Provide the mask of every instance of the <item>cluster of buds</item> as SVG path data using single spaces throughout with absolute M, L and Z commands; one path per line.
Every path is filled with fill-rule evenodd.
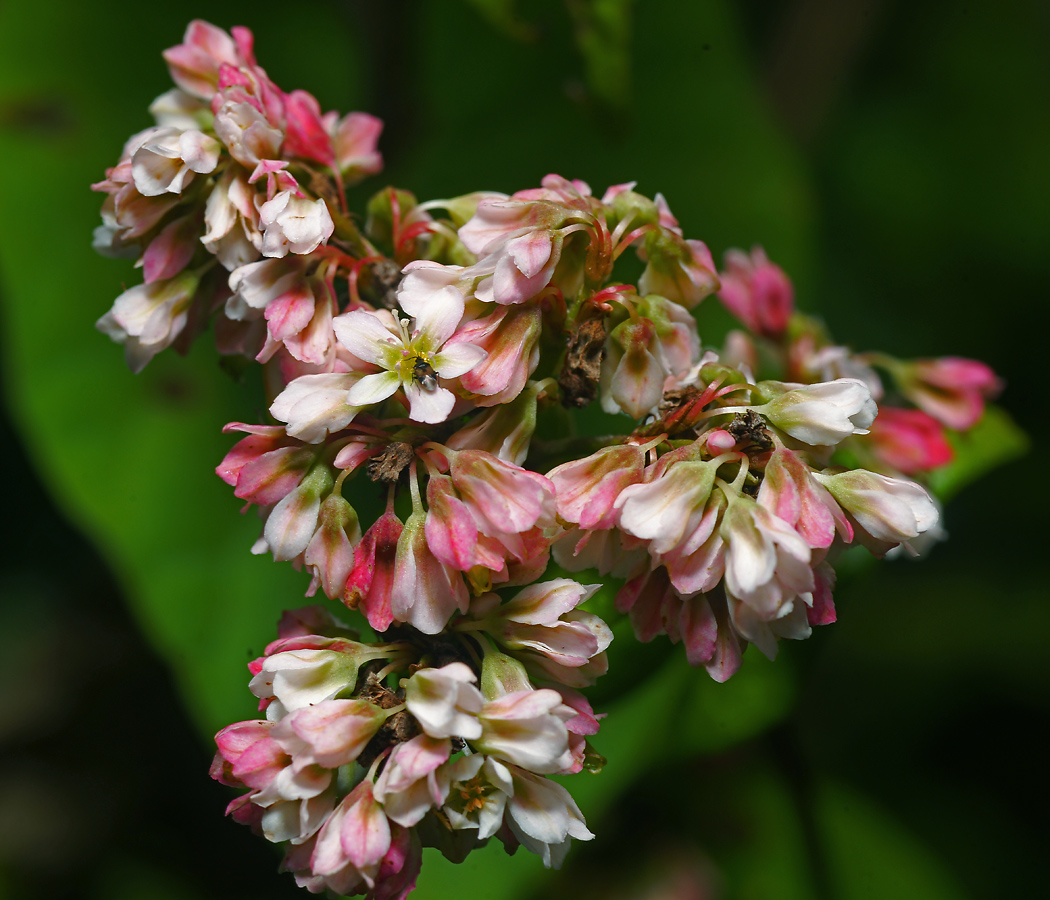
M 152 104 L 157 125 L 129 140 L 120 162 L 96 188 L 108 193 L 96 242 L 103 250 L 138 256 L 146 282 L 123 293 L 98 326 L 122 344 L 135 371 L 166 346 L 183 347 L 213 320 L 218 350 L 264 364 L 271 422 L 226 426 L 243 433 L 216 471 L 265 521 L 254 550 L 309 571 L 309 587 L 364 617 L 378 639 L 365 643 L 317 606 L 284 619 L 279 638 L 250 669 L 265 717 L 220 731 L 213 776 L 245 790 L 229 813 L 288 848 L 285 865 L 309 889 L 403 898 L 414 886 L 423 845 L 458 860 L 493 836 L 558 866 L 572 839 L 592 837 L 567 789 L 547 777 L 601 767 L 586 741 L 599 724 L 581 690 L 606 671 L 611 629 L 587 605 L 596 589 L 559 575 L 587 571 L 624 580 L 613 605 L 643 642 L 665 634 L 719 682 L 736 672 L 748 643 L 773 658 L 780 640 L 806 638 L 814 625 L 833 622 L 836 556 L 854 541 L 880 556 L 938 535 L 939 508 L 920 480 L 952 459 L 946 431 L 971 429 L 999 382 L 983 363 L 955 358 L 909 362 L 835 345 L 818 324 L 795 311 L 792 283 L 761 249 L 728 252 L 722 273 L 703 242 L 686 238 L 666 201 L 617 184 L 597 198 L 584 182 L 549 174 L 539 186 L 508 195 L 486 192 L 420 203 L 407 191 L 387 187 L 373 197 L 360 228 L 346 207 L 345 185 L 379 169 L 378 121 L 362 113 L 323 114 L 309 93 L 279 90 L 255 62 L 250 32 L 195 22 L 165 57 L 178 87 Z M 743 323 L 717 351 L 702 346 L 694 310 L 712 293 Z M 597 400 L 610 435 L 582 432 L 572 413 Z M 630 249 L 645 267 L 635 283 L 616 281 L 617 261 Z M 890 401 L 876 368 L 894 379 Z

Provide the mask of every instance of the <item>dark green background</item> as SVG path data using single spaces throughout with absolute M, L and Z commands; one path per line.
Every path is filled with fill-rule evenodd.
M 230 444 L 222 423 L 260 418 L 260 396 L 222 376 L 205 339 L 186 360 L 164 353 L 137 379 L 92 324 L 136 273 L 89 250 L 101 198 L 87 190 L 117 158 L 124 138 L 148 124 L 147 103 L 170 85 L 160 55 L 193 16 L 254 28 L 260 60 L 281 87 L 312 90 L 325 108 L 368 110 L 386 119 L 387 172 L 354 191 L 357 204 L 388 181 L 428 198 L 484 188 L 508 191 L 535 185 L 548 170 L 588 180 L 599 194 L 610 183 L 637 179 L 642 193 L 664 192 L 687 232 L 715 251 L 759 242 L 795 279 L 800 307 L 825 319 L 841 342 L 906 355 L 956 354 L 987 359 L 1008 381 L 1001 404 L 1029 434 L 1033 451 L 975 482 L 946 507 L 950 541 L 922 563 L 895 562 L 844 576 L 836 597 L 841 621 L 768 663 L 750 651 L 740 676 L 718 687 L 661 643 L 637 658 L 636 688 L 622 682 L 596 746 L 611 760 L 605 773 L 571 782 L 598 840 L 576 848 L 562 874 L 547 876 L 534 859 L 490 848 L 456 869 L 428 854 L 417 897 L 993 898 L 1028 894 L 1041 880 L 1034 860 L 1047 841 L 1044 730 L 1048 724 L 1046 490 L 1036 462 L 1046 437 L 1043 333 L 1050 269 L 1050 7 L 1034 0 L 990 2 L 621 0 L 233 3 L 171 5 L 46 1 L 0 5 L 0 298 L 2 305 L 5 501 L 0 594 L 0 897 L 181 898 L 297 896 L 266 847 L 220 816 L 228 794 L 206 780 L 210 733 L 253 712 L 243 664 L 268 641 L 279 609 L 299 604 L 304 577 L 246 552 L 259 528 L 211 471 Z M 701 311 L 702 335 L 711 340 L 725 321 L 709 301 Z M 629 645 L 616 645 L 622 672 L 633 672 Z

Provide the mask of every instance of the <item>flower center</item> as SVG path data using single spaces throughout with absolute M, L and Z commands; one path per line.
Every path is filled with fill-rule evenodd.
M 462 810 L 465 815 L 483 808 L 490 785 L 482 781 L 478 775 L 469 781 L 461 784 L 456 790 L 463 805 Z

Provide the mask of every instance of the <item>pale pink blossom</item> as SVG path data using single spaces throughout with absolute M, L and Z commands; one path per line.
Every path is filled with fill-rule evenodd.
M 151 197 L 169 193 L 179 195 L 193 178 L 194 174 L 208 174 L 216 169 L 222 147 L 219 142 L 198 130 L 181 131 L 174 128 L 157 128 L 141 144 L 130 160 L 135 187 L 143 196 Z
M 375 785 L 374 794 L 391 820 L 405 827 L 416 825 L 431 808 L 440 808 L 448 796 L 450 780 L 447 764 L 451 753 L 451 741 L 447 738 L 437 738 L 422 734 L 394 747 Z
M 319 831 L 311 859 L 312 872 L 322 876 L 331 876 L 352 866 L 369 887 L 373 887 L 383 859 L 391 847 L 391 831 L 389 822 L 381 806 L 373 796 L 373 783 L 366 778 L 344 798 Z
M 513 796 L 506 802 L 507 821 L 516 838 L 530 851 L 540 856 L 546 868 L 559 868 L 564 860 L 573 837 L 579 840 L 591 840 L 594 836 L 587 828 L 583 815 L 567 790 L 559 784 L 540 775 L 533 774 L 515 766 L 507 766 L 513 785 Z
M 695 511 L 691 516 L 683 540 L 665 552 L 654 554 L 654 561 L 662 561 L 667 569 L 669 577 L 676 591 L 684 595 L 713 590 L 722 578 L 725 568 L 726 547 L 720 528 L 727 501 L 723 491 L 712 491 L 698 519 Z M 650 545 L 650 553 L 654 551 L 656 545 Z
M 298 485 L 314 463 L 315 450 L 288 436 L 283 428 L 276 426 L 253 426 L 240 423 L 228 423 L 223 432 L 236 431 L 248 432 L 249 436 L 240 440 L 229 452 L 216 469 L 216 473 L 228 484 L 235 487 L 235 496 L 262 507 L 276 504 Z
M 177 85 L 192 96 L 210 101 L 218 86 L 220 68 L 223 64 L 239 67 L 252 64 L 251 53 L 250 32 L 245 35 L 246 29 L 233 29 L 241 41 L 236 41 L 225 31 L 205 21 L 197 19 L 189 23 L 184 34 L 183 43 L 163 51 L 163 57 L 168 65 L 170 74 Z
M 455 611 L 466 612 L 469 602 L 469 594 L 461 573 L 455 568 L 439 559 L 429 547 L 425 532 L 427 515 L 421 508 L 410 515 L 398 540 L 390 598 L 391 612 L 396 621 L 408 623 L 424 634 L 439 634 Z
M 726 545 L 725 566 L 725 587 L 730 597 L 740 600 L 755 612 L 759 620 L 768 621 L 785 613 L 796 596 L 813 591 L 814 581 L 811 566 L 811 548 L 804 538 L 790 525 L 744 494 L 734 494 L 720 524 L 720 534 Z M 750 640 L 752 635 L 740 628 L 743 635 Z
M 602 364 L 600 381 L 603 409 L 612 415 L 622 410 L 634 418 L 642 418 L 657 406 L 663 395 L 668 379 L 679 380 L 685 376 L 700 356 L 700 345 L 695 322 L 691 314 L 682 306 L 657 296 L 632 299 L 630 316 L 610 331 Z
M 620 492 L 613 506 L 619 511 L 617 524 L 624 532 L 651 542 L 650 551 L 657 555 L 667 553 L 687 540 L 700 525 L 714 482 L 719 464 L 725 461 L 721 458 L 711 461 L 685 460 L 672 461 L 666 456 L 661 459 L 652 481 L 629 485 Z
M 482 754 L 458 757 L 449 766 L 450 789 L 443 810 L 452 828 L 457 830 L 476 829 L 478 840 L 484 840 L 495 834 L 503 824 L 504 812 L 507 800 L 513 793 L 513 782 L 508 769 L 501 763 Z
M 192 303 L 196 295 L 200 279 L 196 272 L 185 270 L 174 277 L 133 286 L 119 296 L 111 309 L 96 322 L 96 327 L 117 343 L 124 345 L 126 362 L 133 372 L 139 373 L 158 352 L 171 345 L 185 328 Z
M 516 398 L 508 403 L 489 408 L 476 415 L 462 428 L 452 434 L 444 443 L 451 450 L 477 450 L 489 453 L 506 462 L 519 467 L 525 462 L 536 425 L 537 402 L 541 396 L 546 396 L 551 380 L 546 379 L 542 382 L 530 381 Z
M 123 155 L 117 165 L 106 170 L 106 179 L 91 185 L 92 190 L 108 194 L 101 208 L 104 233 L 96 233 L 95 243 L 111 255 L 123 255 L 129 246 L 155 227 L 168 212 L 181 201 L 178 195 L 164 192 L 152 197 L 143 196 L 135 185 L 131 158 L 153 130 L 148 130 L 132 137 L 125 146 Z
M 602 448 L 589 456 L 562 464 L 547 473 L 547 477 L 555 487 L 557 515 L 567 522 L 575 523 L 585 530 L 611 528 L 615 523 L 617 512 L 614 504 L 625 487 L 642 481 L 645 465 L 646 449 L 636 444 L 628 443 Z
M 300 376 L 285 387 L 270 406 L 270 412 L 277 420 L 287 423 L 287 434 L 308 443 L 321 443 L 328 435 L 344 429 L 364 407 L 349 405 L 346 400 L 349 391 L 365 373 L 322 373 Z
M 477 715 L 482 731 L 480 736 L 472 742 L 480 751 L 501 761 L 519 766 L 531 772 L 550 774 L 564 771 L 572 767 L 572 758 L 568 745 L 568 731 L 564 723 L 576 716 L 576 712 L 562 702 L 561 694 L 549 689 L 518 691 L 487 701 Z
M 217 90 L 211 99 L 215 131 L 235 159 L 247 168 L 254 168 L 261 160 L 277 160 L 284 136 L 286 95 L 272 83 L 263 70 L 254 63 L 251 47 L 251 34 L 245 29 L 234 29 L 234 37 L 246 62 L 239 66 L 224 64 L 219 67 Z
M 273 738 L 288 754 L 305 765 L 314 765 L 333 770 L 354 761 L 386 720 L 385 712 L 371 703 L 356 699 L 337 699 L 323 701 L 291 711 L 281 719 L 272 732 Z
M 331 700 L 344 690 L 351 691 L 356 683 L 358 667 L 368 659 L 383 655 L 365 646 L 348 641 L 329 641 L 327 646 L 284 650 L 267 655 L 248 686 L 259 699 L 276 698 L 266 708 L 268 718 L 272 720 L 280 719 L 288 712 Z
M 454 486 L 471 513 L 480 532 L 491 537 L 524 533 L 537 525 L 541 527 L 554 523 L 555 491 L 553 484 L 543 476 L 507 463 L 490 454 L 474 450 L 459 451 L 446 451 L 450 458 L 450 472 Z
M 350 112 L 335 125 L 334 148 L 336 163 L 346 183 L 352 184 L 369 175 L 377 174 L 383 168 L 383 157 L 377 149 L 378 140 L 383 128 L 383 122 L 374 116 L 361 112 Z
M 455 451 L 442 448 L 438 451 L 451 462 L 451 476 L 432 475 L 428 484 L 428 505 L 425 534 L 430 551 L 445 565 L 465 572 L 479 566 L 492 571 L 494 580 L 505 581 L 511 576 L 509 566 L 516 562 L 531 567 L 532 562 L 544 567 L 549 545 L 541 529 L 553 522 L 553 487 L 544 477 L 504 462 L 490 454 L 475 450 Z
M 355 547 L 361 540 L 361 530 L 356 510 L 337 492 L 332 492 L 321 504 L 318 516 L 318 527 L 304 551 L 303 564 L 313 573 L 313 580 L 306 596 L 311 596 L 319 585 L 330 599 L 341 599 L 345 592 L 346 584 L 355 562 Z
M 653 351 L 656 337 L 655 327 L 648 318 L 630 318 L 617 326 L 609 336 L 602 365 L 600 381 L 602 409 L 609 414 L 624 412 L 635 419 L 643 418 L 658 405 L 662 397 L 665 380 L 669 374 Z
M 426 734 L 434 738 L 459 737 L 473 741 L 482 735 L 482 725 L 478 719 L 485 699 L 475 685 L 477 678 L 467 665 L 455 662 L 440 668 L 421 669 L 410 677 L 406 686 L 405 701 L 408 710 L 416 719 Z
M 655 294 L 692 309 L 706 296 L 718 289 L 719 283 L 714 262 L 706 245 L 698 240 L 685 240 L 671 230 L 664 229 L 646 235 L 645 252 L 648 258 L 647 266 L 638 282 L 638 292 L 643 295 Z
M 478 285 L 476 295 L 481 299 L 507 305 L 522 303 L 536 296 L 552 281 L 561 261 L 567 235 L 581 230 L 587 233 L 592 244 L 603 226 L 597 220 L 592 209 L 597 208 L 586 185 L 581 182 L 569 182 L 559 176 L 547 175 L 540 189 L 519 192 L 510 198 L 485 198 L 478 204 L 474 216 L 459 229 L 459 236 L 467 249 L 481 257 L 476 268 L 479 273 L 493 273 Z M 582 278 L 583 258 L 572 261 L 561 279 L 566 293 Z
M 320 198 L 312 200 L 306 197 L 297 196 L 290 189 L 278 193 L 259 207 L 259 224 L 262 235 L 261 251 L 264 257 L 281 258 L 289 253 L 304 255 L 311 253 L 330 238 L 334 231 L 334 223 L 324 200 Z
M 852 529 L 837 503 L 798 454 L 781 447 L 772 453 L 766 465 L 764 478 L 757 497 L 758 503 L 795 528 L 813 549 L 830 548 L 837 530 L 847 544 L 853 539 Z
M 179 88 L 173 88 L 155 98 L 149 106 L 149 111 L 158 126 L 164 128 L 170 127 L 183 130 L 208 128 L 212 122 L 212 115 L 209 105 L 199 98 L 191 95 Z
M 253 549 L 253 553 L 259 554 L 270 551 L 276 561 L 293 560 L 306 550 L 317 528 L 322 497 L 332 489 L 333 481 L 330 469 L 325 464 L 313 467 L 296 487 L 277 502 L 267 517 L 262 538 Z
M 489 315 L 465 324 L 445 345 L 447 349 L 460 343 L 470 344 L 485 351 L 487 356 L 461 377 L 461 384 L 479 406 L 485 407 L 509 402 L 519 394 L 539 362 L 539 341 L 542 319 L 541 309 L 533 305 L 522 304 L 511 307 L 499 307 Z
M 459 627 L 469 629 L 480 628 L 512 651 L 525 651 L 524 659 L 540 654 L 555 665 L 546 667 L 548 671 L 562 667 L 580 668 L 604 652 L 612 641 L 612 631 L 598 616 L 576 608 L 597 591 L 600 585 L 584 586 L 568 579 L 556 579 L 527 586 L 502 606 L 496 594 L 486 594 L 473 602 L 469 618 L 462 619 Z
M 144 280 L 146 284 L 169 279 L 177 275 L 187 267 L 199 246 L 198 238 L 199 222 L 197 216 L 191 214 L 171 220 L 147 246 L 141 258 Z
M 239 166 L 229 166 L 222 172 L 208 196 L 204 212 L 205 232 L 200 240 L 207 250 L 216 256 L 226 269 L 233 272 L 257 259 L 262 239 L 258 229 L 258 214 L 254 202 L 254 191 L 249 184 L 245 172 Z
M 243 265 L 232 271 L 229 277 L 229 286 L 232 293 L 225 306 L 226 315 L 235 320 L 261 315 L 268 305 L 289 292 L 300 292 L 305 282 L 305 273 L 303 261 L 293 257 L 288 259 L 265 259 Z

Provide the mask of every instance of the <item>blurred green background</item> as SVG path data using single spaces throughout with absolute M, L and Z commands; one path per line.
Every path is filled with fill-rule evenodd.
M 0 556 L 0 898 L 203 898 L 300 896 L 270 848 L 221 816 L 229 793 L 206 779 L 212 732 L 253 712 L 244 665 L 269 640 L 279 609 L 299 605 L 305 577 L 247 552 L 259 528 L 211 471 L 233 441 L 219 432 L 227 420 L 260 421 L 261 393 L 224 377 L 205 338 L 185 360 L 164 353 L 136 378 L 93 323 L 138 273 L 89 249 L 101 198 L 87 190 L 118 157 L 123 140 L 149 123 L 146 105 L 170 85 L 159 51 L 178 42 L 191 17 L 254 29 L 259 59 L 280 87 L 312 90 L 325 108 L 369 110 L 385 119 L 386 173 L 354 190 L 358 209 L 370 192 L 392 182 L 424 198 L 535 186 L 548 171 L 586 179 L 599 194 L 608 184 L 635 179 L 644 194 L 664 193 L 689 236 L 704 239 L 715 253 L 759 242 L 793 276 L 801 309 L 822 316 L 842 343 L 906 356 L 955 354 L 985 359 L 1008 381 L 1002 404 L 1039 448 L 1047 437 L 1041 366 L 1050 265 L 1050 6 L 1036 0 L 740 0 L 454 0 L 145 4 L 43 0 L 0 4 L 0 260 L 5 518 Z M 621 650 L 621 679 L 598 699 L 610 714 L 595 745 L 610 761 L 601 776 L 578 776 L 571 785 L 598 839 L 575 848 L 563 872 L 550 874 L 524 852 L 509 860 L 494 846 L 454 868 L 428 851 L 417 897 L 536 898 L 992 898 L 1030 895 L 1044 879 L 1035 862 L 1048 833 L 1045 736 L 1050 719 L 1050 599 L 1044 572 L 1047 492 L 1032 455 L 1003 440 L 1012 459 L 949 502 L 944 520 L 952 538 L 921 563 L 893 562 L 841 577 L 838 622 L 769 662 L 749 651 L 742 673 L 719 687 L 664 644 Z

